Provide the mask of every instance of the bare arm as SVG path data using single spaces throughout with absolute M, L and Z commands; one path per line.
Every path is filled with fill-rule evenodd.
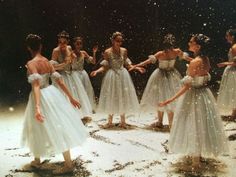
M 53 65 L 55 69 L 56 70 L 60 71 L 63 70 L 66 65 L 66 63 L 62 63 L 60 64 L 53 64 Z M 59 54 L 57 53 L 59 52 L 54 49 L 52 53 L 52 58 L 51 59 L 57 62 L 58 56 Z
M 194 59 L 190 57 L 189 56 L 186 52 L 181 51 L 183 50 L 177 49 L 178 57 L 181 59 L 183 59 L 190 62 L 191 61 Z

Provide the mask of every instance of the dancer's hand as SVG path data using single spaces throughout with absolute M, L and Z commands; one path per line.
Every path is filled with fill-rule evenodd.
M 78 101 L 73 98 L 71 98 L 70 101 L 73 106 L 80 109 L 81 108 L 81 104 L 78 102 L 80 101 Z
M 141 67 L 136 67 L 136 70 L 140 72 L 142 74 L 146 72 L 145 68 Z
M 42 123 L 44 122 L 44 116 L 41 114 L 40 109 L 38 106 L 36 109 L 35 116 L 36 120 Z
M 132 66 L 127 70 L 130 72 L 136 69 L 137 65 L 134 65 Z
M 170 99 L 167 100 L 163 102 L 160 102 L 158 105 L 159 107 L 163 107 L 172 102 L 172 100 Z
M 97 73 L 96 71 L 92 71 L 90 75 L 92 77 L 94 77 L 98 74 Z

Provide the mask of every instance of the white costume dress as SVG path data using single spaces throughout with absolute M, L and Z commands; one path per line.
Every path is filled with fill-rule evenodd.
M 96 106 L 94 92 L 90 79 L 87 73 L 84 69 L 84 62 L 85 58 L 84 55 L 77 57 L 72 64 L 72 77 L 79 77 L 84 87 L 85 91 L 86 91 L 91 105 L 94 111 L 96 108 Z M 92 57 L 89 57 L 87 61 L 92 61 Z
M 219 93 L 217 100 L 218 107 L 221 115 L 231 115 L 234 108 L 235 110 L 236 108 L 236 67 L 234 66 L 227 66 L 224 71 L 221 82 L 220 86 Z M 236 61 L 236 57 L 234 60 L 231 52 L 229 52 L 229 61 L 234 62 Z
M 134 114 L 138 112 L 139 110 L 139 104 L 133 83 L 131 78 L 127 70 L 124 66 L 124 65 L 131 64 L 131 61 L 127 58 L 124 57 L 124 52 L 121 51 L 120 55 L 116 54 L 112 52 L 109 52 L 108 56 L 108 60 L 103 60 L 100 64 L 109 68 L 104 77 L 102 83 L 102 85 L 99 99 L 98 112 L 102 113 L 111 114 Z
M 170 151 L 176 153 L 180 153 L 185 155 L 200 156 L 198 155 L 207 156 L 216 156 L 228 152 L 227 138 L 226 139 L 221 118 L 218 112 L 214 97 L 209 89 L 206 84 L 210 79 L 210 74 L 205 76 L 198 76 L 194 77 L 186 76 L 181 80 L 185 84 L 191 84 L 191 88 L 187 91 L 182 96 L 178 101 L 173 123 L 170 134 L 169 145 Z
M 72 148 L 77 146 L 85 141 L 88 134 L 81 120 L 82 115 L 78 109 L 73 107 L 71 104 L 57 88 L 52 85 L 49 85 L 49 78 L 51 74 L 47 73 L 42 75 L 38 74 L 30 74 L 28 78 L 29 84 L 38 79 L 40 83 L 40 106 L 42 115 L 45 117 L 43 124 L 35 119 L 35 108 L 34 97 L 32 92 L 30 93 L 28 103 L 25 112 L 25 118 L 22 137 L 22 146 L 28 146 L 35 157 L 49 156 L 54 154 L 61 153 Z M 61 77 L 59 73 L 56 72 L 51 75 L 56 79 Z
M 91 116 L 92 111 L 92 107 L 89 100 L 88 96 L 80 79 L 79 76 L 75 75 L 72 75 L 71 66 L 69 63 L 62 71 L 58 71 L 61 75 L 65 84 L 71 93 L 74 98 L 78 99 L 81 105 L 81 110 L 84 116 Z M 65 55 L 63 55 L 60 51 L 58 57 L 57 61 L 53 60 L 49 61 L 54 65 L 63 63 L 65 59 Z M 53 82 L 54 85 L 59 88 L 64 95 L 64 92 Z
M 174 67 L 176 59 L 169 59 L 167 60 L 159 60 L 159 68 L 156 69 L 151 75 L 149 79 L 143 94 L 141 101 L 141 108 L 142 112 L 150 113 L 151 112 L 153 113 L 157 111 L 174 111 L 176 106 L 175 102 L 171 103 L 164 107 L 157 107 L 159 102 L 166 100 L 171 97 L 179 90 L 180 86 L 181 75 L 180 74 Z M 157 59 L 153 55 L 149 57 L 152 59 L 152 64 L 156 63 Z

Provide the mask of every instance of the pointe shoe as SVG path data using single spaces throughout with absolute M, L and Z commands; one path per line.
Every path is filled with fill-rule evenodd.
M 57 175 L 65 174 L 69 173 L 73 173 L 73 167 L 64 166 L 62 167 L 61 167 L 52 171 L 52 174 Z

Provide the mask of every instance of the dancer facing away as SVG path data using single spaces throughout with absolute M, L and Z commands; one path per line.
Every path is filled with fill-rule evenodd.
M 111 38 L 112 46 L 104 51 L 104 59 L 101 63 L 102 67 L 97 70 L 92 72 L 91 75 L 93 77 L 102 72 L 107 71 L 103 79 L 99 100 L 98 108 L 98 112 L 102 113 L 109 114 L 108 123 L 103 128 L 108 128 L 112 126 L 113 115 L 116 114 L 120 115 L 121 120 L 120 123 L 120 127 L 127 128 L 127 125 L 125 119 L 125 114 L 133 114 L 139 112 L 139 104 L 133 83 L 129 74 L 125 67 L 130 68 L 132 67 L 131 61 L 127 56 L 127 49 L 121 47 L 123 40 L 123 35 L 119 32 L 114 32 Z M 137 67 L 134 69 L 140 72 L 144 72 L 144 68 Z
M 228 149 L 227 142 L 223 128 L 223 126 L 213 95 L 207 86 L 207 82 L 211 79 L 209 73 L 210 65 L 207 55 L 210 39 L 206 36 L 202 34 L 197 34 L 192 36 L 189 42 L 189 50 L 194 52 L 195 58 L 190 63 L 187 71 L 187 75 L 182 80 L 183 86 L 173 97 L 159 104 L 159 106 L 164 106 L 169 104 L 182 95 L 183 95 L 178 102 L 170 135 L 169 144 L 170 151 L 176 153 L 180 153 L 191 157 L 192 165 L 186 168 L 192 170 L 199 170 L 201 166 L 200 156 L 216 156 L 223 153 L 227 153 Z
M 141 108 L 142 112 L 148 112 L 148 113 L 157 111 L 157 115 L 156 119 L 158 119 L 150 126 L 153 127 L 163 128 L 163 119 L 164 111 L 166 111 L 168 115 L 169 123 L 169 127 L 171 128 L 174 112 L 177 103 L 172 103 L 164 107 L 156 107 L 160 101 L 166 100 L 176 93 L 180 87 L 181 74 L 174 68 L 177 56 L 190 62 L 191 58 L 187 56 L 187 54 L 182 52 L 179 48 L 174 48 L 175 44 L 175 38 L 173 34 L 168 34 L 164 36 L 163 44 L 163 51 L 158 51 L 155 55 L 150 55 L 148 59 L 134 66 L 144 66 L 150 64 L 154 64 L 158 61 L 160 66 L 152 74 L 149 79 L 141 100 Z
M 84 88 L 79 76 L 74 74 L 72 76 L 72 67 L 71 65 L 73 56 L 73 52 L 71 48 L 72 47 L 68 45 L 69 41 L 69 35 L 67 32 L 63 31 L 62 32 L 58 34 L 58 47 L 54 48 L 52 54 L 52 60 L 50 61 L 53 65 L 56 70 L 61 74 L 64 81 L 64 82 L 70 91 L 73 96 L 74 97 L 80 101 L 81 105 L 81 110 L 84 115 L 84 120 L 91 116 L 92 111 L 92 107 L 89 100 L 87 93 Z
M 61 75 L 55 71 L 53 67 L 47 59 L 41 55 L 42 46 L 40 37 L 31 33 L 26 39 L 27 47 L 33 58 L 27 63 L 28 80 L 32 87 L 32 91 L 30 94 L 27 106 L 25 112 L 25 117 L 22 140 L 22 144 L 28 146 L 35 157 L 35 160 L 31 162 L 31 166 L 38 168 L 41 166 L 40 157 L 53 155 L 54 154 L 63 153 L 65 163 L 63 167 L 53 171 L 54 174 L 59 174 L 73 171 L 73 167 L 69 149 L 74 147 L 84 142 L 88 134 L 84 126 L 79 117 L 82 117 L 81 113 L 75 107 L 80 108 L 80 103 L 73 98 L 61 78 Z M 57 88 L 52 85 L 49 85 L 49 80 L 51 76 L 68 97 L 69 102 Z
M 228 54 L 229 60 L 228 62 L 219 63 L 218 66 L 221 67 L 226 67 L 223 74 L 220 86 L 219 93 L 217 100 L 217 102 L 220 112 L 220 114 L 229 118 L 230 119 L 235 120 L 236 118 L 236 29 L 231 29 L 226 32 L 226 39 L 231 45 L 231 47 Z
M 89 56 L 87 52 L 83 50 L 81 50 L 83 45 L 83 39 L 80 37 L 75 37 L 74 40 L 74 48 L 75 48 L 73 52 L 72 69 L 72 75 L 76 75 L 79 76 L 82 83 L 86 91 L 92 107 L 93 111 L 95 111 L 96 107 L 94 92 L 90 79 L 87 73 L 84 69 L 84 61 L 86 61 L 88 63 L 95 64 L 96 62 L 96 53 L 98 49 L 97 45 L 93 47 L 93 56 Z

